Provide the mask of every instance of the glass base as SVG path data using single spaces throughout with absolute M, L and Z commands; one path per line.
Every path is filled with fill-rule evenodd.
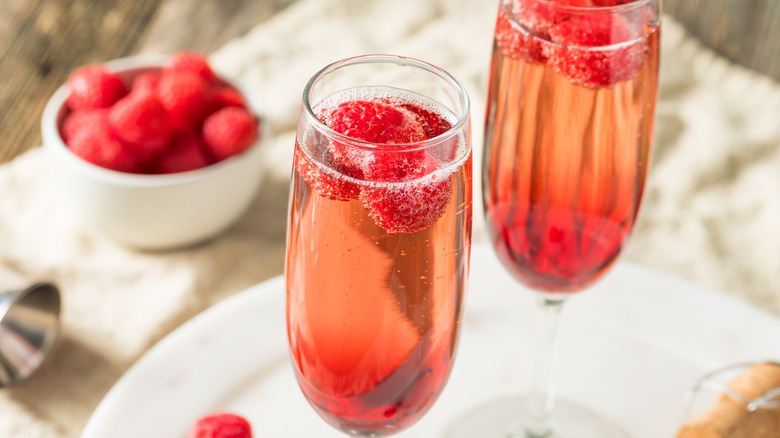
M 541 436 L 532 435 L 524 431 L 522 424 L 522 413 L 525 409 L 526 399 L 520 395 L 493 400 L 465 414 L 459 419 L 451 424 L 443 436 L 447 438 L 601 438 L 628 438 L 627 434 L 615 425 L 601 418 L 589 410 L 577 404 L 563 400 L 556 400 L 555 408 L 552 421 L 552 432 Z

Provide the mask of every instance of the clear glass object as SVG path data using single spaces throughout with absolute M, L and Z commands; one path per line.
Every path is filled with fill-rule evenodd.
M 465 415 L 450 428 L 450 437 L 587 438 L 625 437 L 619 428 L 575 403 L 555 398 L 554 359 L 561 311 L 568 298 L 596 282 L 617 260 L 638 214 L 648 168 L 657 95 L 660 21 L 660 0 L 501 0 L 498 9 L 490 74 L 482 173 L 483 200 L 488 236 L 501 263 L 516 280 L 536 292 L 538 307 L 534 351 L 526 357 L 533 362 L 527 394 L 494 401 Z
M 309 403 L 326 422 L 351 436 L 387 436 L 411 426 L 431 407 L 447 381 L 454 360 L 469 269 L 472 210 L 472 171 L 469 99 L 463 87 L 448 73 L 422 61 L 395 56 L 369 55 L 336 62 L 317 73 L 306 86 L 298 124 L 289 207 L 286 260 L 288 338 L 296 378 Z

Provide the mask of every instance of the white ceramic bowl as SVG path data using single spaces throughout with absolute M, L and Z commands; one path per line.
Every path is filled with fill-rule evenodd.
M 65 84 L 57 90 L 46 105 L 42 118 L 42 134 L 44 147 L 50 156 L 50 163 L 60 190 L 79 211 L 84 220 L 121 243 L 134 248 L 146 250 L 160 250 L 177 248 L 195 244 L 214 237 L 226 230 L 242 216 L 256 195 L 263 172 L 263 156 L 262 139 L 267 136 L 263 112 L 256 98 L 244 92 L 238 84 L 230 83 L 243 94 L 251 111 L 261 119 L 259 138 L 249 149 L 240 154 L 204 168 L 186 172 L 160 175 L 132 174 L 110 170 L 92 164 L 71 153 L 64 143 L 58 129 L 66 113 L 64 106 L 68 93 Z M 144 71 L 158 71 L 169 56 L 138 56 L 110 61 L 105 64 L 109 70 L 117 72 L 127 80 Z

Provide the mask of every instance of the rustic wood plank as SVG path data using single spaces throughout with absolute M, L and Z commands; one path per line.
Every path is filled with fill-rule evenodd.
M 71 71 L 81 65 L 127 55 L 134 46 L 159 6 L 159 0 L 112 1 L 74 0 L 28 0 L 19 2 L 5 3 L 3 7 L 10 25 L 4 27 L 0 36 L 0 92 L 0 162 L 7 161 L 24 151 L 40 143 L 39 122 L 43 107 L 51 94 L 64 82 Z
M 663 9 L 684 24 L 687 29 L 707 46 L 722 54 L 730 60 L 780 81 L 780 0 L 664 0 Z

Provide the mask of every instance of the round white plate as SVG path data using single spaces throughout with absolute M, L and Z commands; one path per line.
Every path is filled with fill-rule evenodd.
M 559 395 L 584 404 L 616 422 L 634 438 L 673 437 L 683 416 L 683 393 L 695 378 L 710 370 L 736 361 L 773 359 L 780 355 L 780 319 L 737 299 L 647 268 L 621 261 L 596 287 L 569 300 L 564 311 L 556 372 Z M 294 379 L 287 350 L 284 308 L 284 280 L 279 276 L 231 297 L 198 315 L 155 345 L 117 382 L 97 408 L 82 433 L 82 438 L 184 438 L 196 417 L 221 410 L 241 414 L 251 422 L 256 437 L 345 437 L 322 421 L 307 404 Z M 458 355 L 448 386 L 432 409 L 421 421 L 397 437 L 441 438 L 448 424 L 473 408 L 493 398 L 521 391 L 527 386 L 531 357 L 532 296 L 503 271 L 489 246 L 481 244 L 473 246 L 471 279 Z

